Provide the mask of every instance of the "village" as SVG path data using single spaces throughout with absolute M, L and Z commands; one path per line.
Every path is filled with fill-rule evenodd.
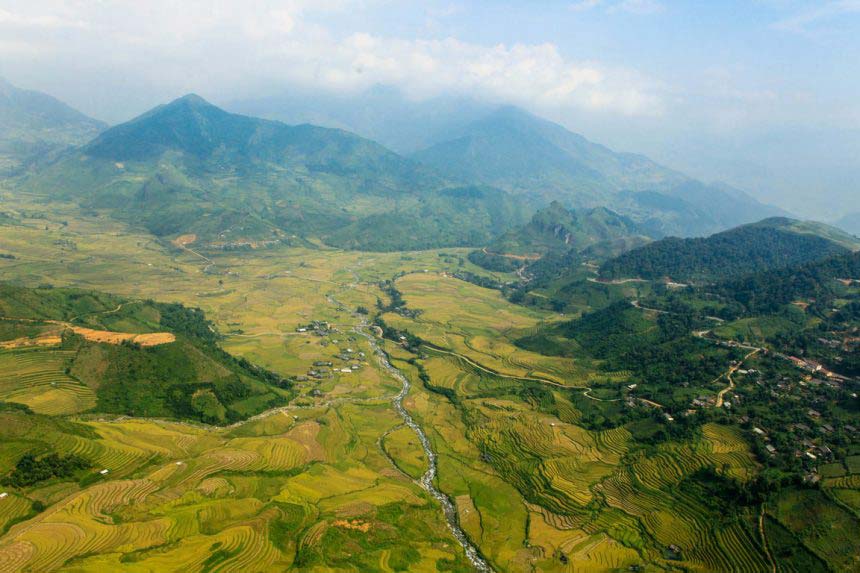
M 747 430 L 760 457 L 769 464 L 801 472 L 806 483 L 816 483 L 823 477 L 843 476 L 860 461 L 860 428 L 851 423 L 851 404 L 856 404 L 860 382 L 827 371 L 816 363 L 772 353 L 763 359 L 760 369 L 738 369 L 735 373 L 737 386 L 725 398 L 723 405 L 724 414 Z M 698 398 L 692 402 L 698 407 L 713 403 L 707 398 Z
M 337 346 L 337 354 L 333 355 L 330 360 L 315 360 L 308 368 L 305 374 L 295 375 L 289 379 L 294 382 L 303 382 L 314 381 L 318 383 L 323 380 L 333 378 L 337 375 L 348 375 L 358 372 L 367 365 L 365 352 L 346 345 L 354 344 L 357 340 L 355 336 L 345 336 L 332 324 L 323 320 L 312 320 L 296 327 L 296 333 L 312 335 L 321 338 L 319 342 L 321 347 Z M 323 395 L 322 389 L 314 388 L 308 394 L 313 397 L 319 397 Z

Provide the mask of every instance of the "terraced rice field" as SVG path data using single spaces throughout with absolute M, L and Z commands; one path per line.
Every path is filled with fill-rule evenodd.
M 511 376 L 544 378 L 560 384 L 577 385 L 588 378 L 588 373 L 569 359 L 545 356 L 516 347 L 510 340 L 523 335 L 542 321 L 559 319 L 558 315 L 511 305 L 496 291 L 483 288 L 455 279 L 429 273 L 413 273 L 398 279 L 396 285 L 403 295 L 409 309 L 422 311 L 416 319 L 401 316 L 395 313 L 388 313 L 383 317 L 391 326 L 409 331 L 434 344 L 464 356 L 496 372 Z
M 176 301 L 203 308 L 226 337 L 225 348 L 288 377 L 305 374 L 314 361 L 333 361 L 345 345 L 367 352 L 367 344 L 353 334 L 355 306 L 373 307 L 384 296 L 375 283 L 405 271 L 396 284 L 417 319 L 387 312 L 385 320 L 448 350 L 416 356 L 391 343 L 385 345 L 394 365 L 414 383 L 403 404 L 425 431 L 437 456 L 437 487 L 454 501 L 462 528 L 496 572 L 624 571 L 637 564 L 649 570 L 728 571 L 772 571 L 757 526 L 758 511 L 727 516 L 691 484 L 691 476 L 705 467 L 721 468 L 743 484 L 761 470 L 739 430 L 708 423 L 690 437 L 641 446 L 628 428 L 594 426 L 578 398 L 596 372 L 572 360 L 548 357 L 516 348 L 511 341 L 560 316 L 511 305 L 496 292 L 444 276 L 460 267 L 435 252 L 385 254 L 280 248 L 243 253 L 210 253 L 217 272 L 204 272 L 200 259 L 122 225 L 57 204 L 47 215 L 12 231 L 0 226 L 0 251 L 17 254 L 15 260 L 0 259 L 0 271 L 28 283 L 76 284 L 134 298 Z M 231 427 L 215 428 L 162 420 L 99 418 L 83 413 L 94 405 L 93 393 L 64 373 L 65 354 L 54 347 L 0 349 L 0 400 L 26 404 L 51 418 L 0 410 L 0 464 L 6 472 L 24 453 L 76 453 L 93 464 L 74 478 L 49 480 L 0 498 L 0 571 L 381 571 L 472 571 L 462 549 L 450 533 L 439 507 L 414 481 L 428 465 L 422 449 L 389 402 L 400 386 L 368 358 L 358 372 L 296 382 L 297 397 L 288 408 Z M 782 499 L 765 510 L 817 551 L 838 555 L 844 570 L 851 570 L 851 540 L 808 527 L 815 500 L 803 496 Z M 847 507 L 857 503 L 858 472 L 824 479 Z M 323 338 L 296 330 L 312 320 L 328 320 L 338 331 Z M 852 524 L 848 510 L 825 516 L 835 532 Z M 447 248 L 452 261 L 466 252 Z
M 301 412 L 301 418 L 277 414 L 235 429 L 217 431 L 172 423 L 137 420 L 85 422 L 77 433 L 61 431 L 43 437 L 58 449 L 87 457 L 109 473 L 63 497 L 37 516 L 14 526 L 0 540 L 0 569 L 98 571 L 113 567 L 134 571 L 173 570 L 178 562 L 191 571 L 206 570 L 217 560 L 217 570 L 265 569 L 291 565 L 301 544 L 311 553 L 325 540 L 301 531 L 314 524 L 326 530 L 345 516 L 374 528 L 390 527 L 378 511 L 393 504 L 414 508 L 410 517 L 444 541 L 445 526 L 421 489 L 394 467 L 377 446 L 376 420 L 394 426 L 396 418 L 391 413 L 366 420 L 348 408 Z M 353 453 L 347 458 L 337 453 L 345 444 L 339 440 L 327 440 L 320 428 L 335 426 L 338 421 L 347 422 L 359 441 L 346 447 Z M 29 503 L 18 496 L 0 500 L 0 519 L 11 520 L 29 513 Z M 453 541 L 441 551 L 433 540 L 438 558 L 459 559 Z M 325 460 L 357 460 L 340 469 Z M 118 558 L 130 553 L 137 556 L 132 560 Z
M 27 405 L 35 412 L 51 415 L 72 414 L 88 410 L 95 405 L 95 395 L 91 389 L 73 379 L 65 373 L 66 363 L 71 356 L 69 352 L 53 349 L 32 348 L 28 349 L 0 350 L 0 400 L 15 402 Z

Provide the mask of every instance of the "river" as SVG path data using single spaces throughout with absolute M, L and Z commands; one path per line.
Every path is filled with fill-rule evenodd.
M 456 509 L 450 498 L 435 486 L 434 481 L 437 474 L 437 456 L 433 449 L 430 441 L 424 431 L 415 421 L 403 405 L 403 401 L 410 391 L 411 384 L 406 376 L 390 363 L 386 354 L 380 347 L 375 337 L 366 331 L 367 325 L 365 320 L 354 330 L 359 334 L 367 339 L 377 358 L 380 365 L 402 384 L 401 392 L 393 399 L 394 408 L 407 426 L 413 430 L 418 437 L 425 455 L 428 460 L 428 469 L 419 481 L 420 486 L 440 503 L 449 528 L 456 539 L 463 549 L 467 557 L 476 570 L 482 573 L 490 573 L 494 570 L 481 556 L 466 534 L 460 526 Z

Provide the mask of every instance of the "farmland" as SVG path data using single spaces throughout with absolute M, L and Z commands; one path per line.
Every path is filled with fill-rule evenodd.
M 255 392 L 230 404 L 233 418 L 205 422 L 168 409 L 133 416 L 103 407 L 103 388 L 69 365 L 74 358 L 61 338 L 35 343 L 50 330 L 23 322 L 2 325 L 0 342 L 26 338 L 34 344 L 0 347 L 0 471 L 7 476 L 23 455 L 74 455 L 87 460 L 87 467 L 23 487 L 1 486 L 8 495 L 0 500 L 0 571 L 473 571 L 439 504 L 417 481 L 429 467 L 427 451 L 391 404 L 402 386 L 376 359 L 373 346 L 380 345 L 412 386 L 402 404 L 428 437 L 439 470 L 434 484 L 454 502 L 458 524 L 492 569 L 500 572 L 649 570 L 728 571 L 806 570 L 855 567 L 852 540 L 837 532 L 857 527 L 857 456 L 831 473 L 820 489 L 790 489 L 766 500 L 745 501 L 728 493 L 753 488 L 764 467 L 741 428 L 716 419 L 676 430 L 653 407 L 630 407 L 614 396 L 626 386 L 630 372 L 600 370 L 601 361 L 582 352 L 543 354 L 517 342 L 570 319 L 555 312 L 515 305 L 493 291 L 451 277 L 461 270 L 506 281 L 512 277 L 474 267 L 461 249 L 382 253 L 349 252 L 311 245 L 228 251 L 188 251 L 134 228 L 65 203 L 38 203 L 25 196 L 3 195 L 4 209 L 14 215 L 15 225 L 0 225 L 0 251 L 16 255 L 0 261 L 4 281 L 38 290 L 44 298 L 70 287 L 107 294 L 76 298 L 81 308 L 50 319 L 97 331 L 134 336 L 162 333 L 155 301 L 202 309 L 217 331 L 222 349 L 291 381 L 288 391 L 249 381 Z M 185 337 L 152 346 L 91 335 L 88 365 L 116 362 L 119 350 L 167 356 Z M 410 350 L 398 339 L 370 341 L 363 336 L 376 315 L 388 326 L 424 341 Z M 809 533 L 803 515 L 821 514 L 832 529 Z M 21 317 L 29 302 L 20 298 L 0 309 L 5 317 Z M 392 280 L 403 305 L 395 309 L 380 282 Z

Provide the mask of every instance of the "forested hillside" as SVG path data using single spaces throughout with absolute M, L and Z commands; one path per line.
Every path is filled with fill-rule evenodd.
M 601 277 L 609 279 L 634 277 L 648 279 L 668 278 L 677 281 L 699 281 L 746 275 L 757 271 L 787 267 L 805 262 L 819 260 L 833 255 L 847 253 L 848 249 L 827 238 L 807 233 L 799 233 L 786 228 L 761 223 L 740 227 L 705 238 L 685 239 L 670 237 L 630 251 L 606 262 L 600 268 Z

